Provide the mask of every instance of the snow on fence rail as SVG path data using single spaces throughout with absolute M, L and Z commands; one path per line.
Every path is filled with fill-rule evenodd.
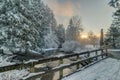
M 98 49 L 96 50 L 88 51 L 80 53 L 72 54 L 68 54 L 64 56 L 54 57 L 47 58 L 34 61 L 30 62 L 27 62 L 15 64 L 7 66 L 1 67 L 0 68 L 0 72 L 3 72 L 16 69 L 21 69 L 26 68 L 24 67 L 30 68 L 30 73 L 31 71 L 30 76 L 29 74 L 28 76 L 23 78 L 23 80 L 27 80 L 31 79 L 33 80 L 37 78 L 40 78 L 40 76 L 43 76 L 51 72 L 54 72 L 59 71 L 59 75 L 60 77 L 58 78 L 62 78 L 63 76 L 63 69 L 68 68 L 72 66 L 76 66 L 77 70 L 78 69 L 81 67 L 78 65 L 82 64 L 81 65 L 85 62 L 87 61 L 87 63 L 91 63 L 92 58 L 93 59 L 96 59 L 97 61 L 98 57 L 102 56 L 101 57 L 102 60 L 106 54 L 105 54 L 107 50 L 103 49 Z M 53 69 L 47 70 L 46 71 L 41 73 L 42 72 L 36 72 L 36 73 L 35 72 L 35 65 L 44 63 L 48 62 L 57 61 L 55 60 L 59 60 L 59 62 L 60 66 L 52 68 Z M 76 57 L 76 60 L 78 60 L 74 62 L 69 64 L 64 64 L 63 66 L 63 59 L 67 58 L 71 58 L 69 57 Z M 86 54 L 88 58 L 84 59 L 85 60 L 80 60 L 80 55 L 83 55 Z M 92 53 L 95 52 L 95 56 L 94 57 L 90 57 L 91 52 Z M 98 51 L 101 51 L 101 54 L 99 55 L 98 56 Z M 34 73 L 36 74 L 32 75 L 31 74 L 31 73 Z

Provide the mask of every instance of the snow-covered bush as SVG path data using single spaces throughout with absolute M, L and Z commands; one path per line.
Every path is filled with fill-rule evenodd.
M 59 44 L 59 43 L 58 39 L 56 35 L 52 33 L 51 33 L 49 34 L 48 34 L 44 37 L 45 45 L 46 48 L 58 48 Z
M 73 52 L 79 50 L 79 51 L 83 48 L 83 44 L 82 46 L 79 42 L 75 41 L 65 41 L 67 42 L 63 43 L 61 50 L 61 51 L 68 52 Z
M 85 45 L 85 49 L 88 50 L 92 50 L 100 48 L 101 47 L 97 46 L 96 47 L 92 45 Z
M 3 50 L 3 53 L 0 53 L 1 54 L 12 54 L 12 53 L 7 47 L 3 46 L 1 46 L 0 49 Z
M 10 62 L 11 60 L 14 56 L 10 56 L 4 55 L 5 56 L 1 55 L 0 56 L 0 66 L 4 66 L 13 64 L 15 64 Z

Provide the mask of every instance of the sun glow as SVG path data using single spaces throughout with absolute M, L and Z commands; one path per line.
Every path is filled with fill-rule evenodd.
M 87 39 L 88 37 L 88 35 L 84 34 L 82 34 L 81 37 L 83 39 Z

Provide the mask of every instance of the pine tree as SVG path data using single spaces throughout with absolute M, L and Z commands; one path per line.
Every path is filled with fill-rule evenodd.
M 78 40 L 81 32 L 83 31 L 83 29 L 81 25 L 81 21 L 79 17 L 78 16 L 74 16 L 70 19 L 69 24 L 66 31 L 66 40 Z
M 120 38 L 120 2 L 119 4 L 120 1 L 118 0 L 111 0 L 109 4 L 111 6 L 115 8 L 116 10 L 113 15 L 114 20 L 113 21 L 108 31 L 107 36 L 105 41 L 106 45 L 112 46 L 112 47 L 116 48 L 120 47 L 120 40 L 119 42 Z
M 98 38 L 97 38 L 95 34 L 94 36 L 94 34 L 91 30 L 88 34 L 88 43 L 94 46 L 98 44 Z
M 63 46 L 62 45 L 65 41 L 65 29 L 63 25 L 64 24 L 59 24 L 56 30 L 56 32 L 58 39 L 60 43 L 59 47 Z
M 51 31 L 51 27 L 55 28 L 56 26 L 56 21 L 53 13 L 49 7 L 45 5 L 44 4 L 41 0 L 1 0 L 0 3 L 1 4 L 0 7 L 0 46 L 5 46 L 9 48 L 14 48 L 35 49 L 39 47 L 39 48 L 43 48 L 45 46 L 44 37 L 46 35 Z
M 119 43 L 120 45 L 120 40 L 119 42 L 120 36 L 120 28 L 111 26 L 108 31 L 107 36 L 105 42 L 106 44 L 113 47 L 114 48 L 116 48 L 120 46 Z

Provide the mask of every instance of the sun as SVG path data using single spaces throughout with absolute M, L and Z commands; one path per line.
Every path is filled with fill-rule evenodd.
M 84 34 L 82 34 L 81 37 L 83 39 L 87 39 L 88 37 L 88 35 Z

